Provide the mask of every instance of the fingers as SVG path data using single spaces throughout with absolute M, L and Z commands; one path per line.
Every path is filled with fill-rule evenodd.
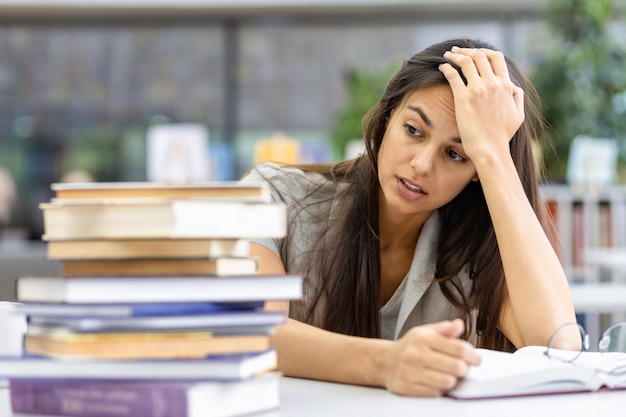
M 438 68 L 448 81 L 453 94 L 457 124 L 464 148 L 470 160 L 480 159 L 480 154 L 496 152 L 506 158 L 509 153 L 508 143 L 524 120 L 524 92 L 511 81 L 504 55 L 500 52 L 486 49 L 459 48 L 454 47 L 443 55 L 448 62 Z M 463 76 L 468 82 L 463 82 Z M 456 69 L 453 65 L 461 69 Z
M 439 65 L 439 70 L 447 79 L 452 91 L 458 91 L 465 87 L 465 83 L 458 72 L 453 66 L 448 63 L 443 64 Z
M 452 90 L 458 94 L 468 91 L 465 87 L 478 87 L 482 85 L 489 85 L 493 88 L 503 88 L 509 92 L 515 87 L 510 79 L 507 65 L 504 56 L 501 52 L 487 49 L 477 49 L 453 47 L 451 50 L 444 53 L 444 58 L 459 67 L 467 82 L 466 86 L 457 70 L 449 64 L 442 64 L 439 68 L 450 84 Z
M 388 389 L 401 395 L 439 396 L 454 387 L 460 379 L 466 375 L 470 366 L 479 364 L 480 358 L 469 343 L 457 338 L 463 331 L 464 326 L 462 320 L 455 320 L 417 327 L 410 330 L 398 343 L 401 347 L 397 354 L 395 368 L 387 383 Z
M 451 321 L 444 321 L 430 325 L 440 334 L 434 336 L 433 340 L 435 344 L 435 350 L 449 356 L 461 358 L 462 360 L 471 365 L 476 365 L 480 362 L 480 357 L 475 351 L 471 344 L 463 340 L 458 339 L 462 334 L 465 328 L 463 321 L 459 319 Z
M 461 336 L 464 330 L 464 325 L 463 321 L 459 319 L 456 319 L 452 321 L 444 321 L 437 323 L 435 323 L 431 326 L 434 328 L 442 334 L 442 335 L 454 338 L 457 338 Z
M 413 345 L 420 346 L 427 346 L 430 348 L 422 351 L 422 355 L 418 360 L 424 360 L 427 367 L 438 370 L 442 372 L 450 373 L 458 377 L 463 377 L 466 373 L 470 365 L 477 365 L 480 361 L 480 357 L 470 343 L 466 341 L 458 339 L 464 329 L 464 323 L 460 320 L 456 320 L 451 322 L 442 322 L 432 326 L 433 333 L 425 331 L 417 327 L 409 331 L 406 336 Z
M 451 50 L 444 53 L 444 57 L 459 66 L 468 81 L 481 77 L 485 77 L 494 76 L 509 80 L 509 72 L 504 55 L 499 51 L 484 48 L 478 49 L 453 47 Z
M 412 377 L 400 378 L 394 381 L 394 385 L 388 387 L 390 391 L 400 395 L 409 396 L 432 397 L 440 397 L 446 392 L 455 387 L 459 379 L 450 375 L 432 370 L 426 369 L 419 373 L 414 373 Z

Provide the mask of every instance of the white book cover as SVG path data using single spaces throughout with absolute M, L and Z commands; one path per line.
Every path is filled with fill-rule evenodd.
M 210 163 L 208 151 L 209 141 L 209 130 L 202 124 L 182 123 L 180 124 L 164 124 L 151 126 L 148 130 L 146 139 L 147 159 L 147 178 L 151 181 L 176 182 L 189 182 L 209 180 L 210 170 Z

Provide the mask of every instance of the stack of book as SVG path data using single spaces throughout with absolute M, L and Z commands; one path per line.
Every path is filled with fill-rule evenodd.
M 267 186 L 227 182 L 198 184 L 126 183 L 54 184 L 55 198 L 41 205 L 44 219 L 44 238 L 48 246 L 48 257 L 61 262 L 63 272 L 58 276 L 20 276 L 16 282 L 17 299 L 29 322 L 24 344 L 26 354 L 21 359 L 0 358 L 0 376 L 9 378 L 13 411 L 21 413 L 98 417 L 119 416 L 233 416 L 279 407 L 278 376 L 274 371 L 277 354 L 268 341 L 272 333 L 286 318 L 285 312 L 263 310 L 265 301 L 299 299 L 302 295 L 302 275 L 259 275 L 257 260 L 250 255 L 248 239 L 255 237 L 283 237 L 286 231 L 285 206 L 271 202 Z

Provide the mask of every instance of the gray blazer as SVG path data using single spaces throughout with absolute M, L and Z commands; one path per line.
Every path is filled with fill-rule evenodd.
M 338 216 L 345 206 L 341 198 L 337 198 L 340 187 L 316 173 L 308 173 L 292 168 L 281 168 L 271 163 L 262 163 L 241 180 L 245 182 L 256 182 L 271 179 L 273 200 L 287 204 L 289 239 L 258 239 L 252 241 L 268 248 L 279 256 L 288 272 L 306 272 L 304 289 L 305 299 L 311 299 L 315 292 L 319 274 L 315 270 L 303 271 L 302 261 L 313 245 L 313 237 L 318 235 L 321 229 Z M 417 243 L 410 269 L 395 297 L 401 297 L 400 306 L 397 312 L 397 320 L 382 321 L 395 328 L 386 329 L 385 333 L 392 334 L 399 339 L 410 327 L 461 317 L 462 313 L 446 299 L 441 291 L 438 283 L 433 282 L 436 264 L 439 223 L 438 213 L 436 211 L 424 225 Z M 307 310 L 305 302 L 292 302 L 290 309 L 290 317 L 301 320 Z M 467 296 L 471 290 L 471 282 L 466 270 L 457 276 Z M 325 299 L 320 299 L 316 311 L 324 309 Z M 470 336 L 470 342 L 476 344 L 476 333 Z M 475 329 L 476 314 L 473 314 L 473 328 Z M 312 324 L 318 324 L 314 316 Z M 312 190 L 317 191 L 309 196 Z

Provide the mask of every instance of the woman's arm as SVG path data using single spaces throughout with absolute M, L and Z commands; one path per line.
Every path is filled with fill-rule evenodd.
M 278 369 L 286 375 L 354 384 L 385 387 L 397 394 L 419 396 L 440 396 L 468 372 L 469 366 L 479 362 L 478 356 L 469 343 L 457 338 L 463 331 L 463 322 L 459 320 L 415 327 L 399 340 L 393 342 L 385 340 L 350 336 L 333 333 L 290 319 L 285 325 L 279 326 L 271 339 L 278 352 Z M 259 259 L 260 273 L 284 273 L 284 267 L 278 256 L 268 249 L 258 244 L 251 244 L 251 254 Z M 284 303 L 268 303 L 268 309 L 287 309 Z
M 494 227 L 502 260 L 508 292 L 499 320 L 501 330 L 516 347 L 535 344 L 545 345 L 552 333 L 562 324 L 575 321 L 575 315 L 566 277 L 559 260 L 524 191 L 509 150 L 509 141 L 524 120 L 524 92 L 511 82 L 503 55 L 496 51 L 472 49 L 456 49 L 444 56 L 459 66 L 469 82 L 465 85 L 456 71 L 449 65 L 442 65 L 441 70 L 449 81 L 454 95 L 456 116 L 465 152 L 475 165 L 485 196 Z

